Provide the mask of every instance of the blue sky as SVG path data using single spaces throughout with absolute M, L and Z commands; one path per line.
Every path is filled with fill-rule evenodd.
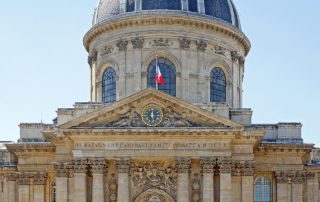
M 1 123 L 0 140 L 17 140 L 19 136 L 18 123 L 23 122 L 50 122 L 55 116 L 55 111 L 59 108 L 72 107 L 73 102 L 82 101 L 89 101 L 89 68 L 87 62 L 87 54 L 83 48 L 82 41 L 83 36 L 90 27 L 93 10 L 98 0 L 77 1 L 75 0 L 63 1 L 23 0 L 25 1 L 5 1 L 1 3 L 0 12 L 0 47 L 0 90 L 1 94 L 0 105 Z M 254 123 L 303 122 L 303 137 L 306 143 L 315 143 L 320 146 L 319 118 L 320 110 L 318 106 L 320 102 L 320 61 L 320 37 L 319 14 L 320 1 L 316 0 L 299 1 L 285 0 L 254 1 L 242 0 L 234 0 L 239 12 L 243 30 L 252 42 L 252 48 L 246 60 L 244 88 L 244 107 L 249 107 L 254 111 L 253 118 Z

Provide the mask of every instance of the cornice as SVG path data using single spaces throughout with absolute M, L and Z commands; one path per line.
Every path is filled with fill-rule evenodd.
M 22 144 L 6 144 L 7 149 L 11 152 L 15 153 L 20 152 L 55 152 L 55 147 L 53 144 L 49 143 L 33 143 L 27 144 L 29 143 L 24 143 Z
M 311 149 L 312 151 L 314 145 L 312 144 L 261 144 L 256 150 L 259 152 L 311 152 Z
M 250 41 L 242 31 L 232 26 L 220 21 L 212 19 L 203 18 L 199 16 L 190 16 L 178 14 L 160 14 L 162 15 L 143 13 L 131 13 L 119 16 L 116 18 L 105 21 L 98 24 L 93 27 L 88 31 L 84 37 L 83 42 L 85 47 L 88 52 L 90 52 L 89 44 L 96 38 L 103 34 L 120 29 L 138 26 L 166 25 L 169 26 L 181 26 L 200 29 L 211 32 L 219 33 L 236 40 L 242 45 L 245 51 L 245 56 L 247 55 L 251 47 Z

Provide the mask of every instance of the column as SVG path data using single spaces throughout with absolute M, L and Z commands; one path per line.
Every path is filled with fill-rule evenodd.
M 288 193 L 288 182 L 287 173 L 279 171 L 277 173 L 276 171 L 277 188 L 277 202 L 288 202 L 289 198 Z
M 198 10 L 200 14 L 205 14 L 205 7 L 204 0 L 198 0 Z
M 25 173 L 18 173 L 17 177 L 18 193 L 18 202 L 30 202 L 30 184 L 31 180 L 30 176 Z
M 118 188 L 117 195 L 118 193 L 117 200 L 119 202 L 129 202 L 130 197 L 129 192 L 129 178 L 130 160 L 128 159 L 122 159 L 117 161 L 118 177 Z
M 126 52 L 128 43 L 129 42 L 125 40 L 121 40 L 117 42 L 117 46 L 120 53 L 119 54 L 119 58 L 121 58 L 119 61 L 118 59 L 119 69 L 117 73 L 117 100 L 124 98 L 126 95 Z
M 68 202 L 68 168 L 66 163 L 62 162 L 58 162 L 55 166 L 56 172 L 56 197 L 57 201 L 62 202 Z
M 215 161 L 214 159 L 206 158 L 205 159 L 201 159 L 200 162 L 202 168 L 203 180 L 203 202 L 214 202 L 214 165 Z
M 249 202 L 253 202 L 253 200 L 254 192 L 253 194 L 254 186 L 253 188 L 254 181 L 253 177 L 255 168 L 255 162 L 253 161 L 246 161 L 244 165 L 241 173 L 242 175 L 242 201 Z
M 88 63 L 90 66 L 90 76 L 91 100 L 93 102 L 98 102 L 97 97 L 96 74 L 96 67 L 97 55 L 97 51 L 94 49 L 90 51 L 88 57 Z
M 76 160 L 73 162 L 74 170 L 74 193 L 73 198 L 75 202 L 86 202 L 87 200 L 87 175 L 88 169 L 87 171 L 88 165 L 87 160 L 85 160 L 79 159 L 81 160 Z
M 16 175 L 14 174 L 10 174 L 8 177 L 8 201 L 11 202 L 15 202 L 16 200 L 16 192 L 17 194 L 16 185 Z
M 191 159 L 187 158 L 176 159 L 176 165 L 178 174 L 177 185 L 177 202 L 189 202 L 189 195 L 190 197 L 189 188 L 189 172 L 191 164 Z
M 103 159 L 99 160 L 91 160 L 92 174 L 93 178 L 92 193 L 92 202 L 97 202 L 104 201 L 104 175 L 106 171 L 106 161 Z
M 239 83 L 239 76 L 238 76 L 240 72 L 239 71 L 239 61 L 238 63 L 239 56 L 237 51 L 233 51 L 231 52 L 232 66 L 232 105 L 234 108 L 238 108 L 239 106 L 239 95 L 238 91 Z
M 315 202 L 315 195 L 316 195 L 318 190 L 315 190 L 315 186 L 314 185 L 316 180 L 315 179 L 315 173 L 311 172 L 308 172 L 307 175 L 307 201 L 310 202 Z M 316 183 L 318 183 L 317 181 Z
M 144 43 L 144 38 L 140 36 L 138 36 L 131 40 L 131 41 L 133 48 L 133 52 L 132 50 L 133 58 L 132 56 L 133 61 L 131 65 L 133 65 L 133 74 L 134 72 L 132 84 L 131 89 L 132 87 L 132 92 L 134 93 L 138 92 L 142 90 L 142 79 L 141 75 L 142 69 L 141 63 L 142 59 L 142 50 Z M 146 69 L 142 70 L 145 71 L 146 71 Z M 145 82 L 144 80 L 143 82 Z
M 33 201 L 38 202 L 46 201 L 45 200 L 46 196 L 45 195 L 45 187 L 47 179 L 47 174 L 45 173 L 38 173 L 34 176 L 33 181 Z
M 295 175 L 292 180 L 292 202 L 303 202 L 303 184 L 305 181 L 305 173 L 303 171 L 299 171 L 295 173 Z
M 220 169 L 220 201 L 227 202 L 231 202 L 232 200 L 232 194 L 231 189 L 232 191 L 231 178 L 231 159 L 227 157 L 223 158 L 218 159 L 218 165 Z

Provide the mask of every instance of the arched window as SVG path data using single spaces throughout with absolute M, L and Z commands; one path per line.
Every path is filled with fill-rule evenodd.
M 198 1 L 196 0 L 189 0 L 188 3 L 189 11 L 194 12 L 198 12 Z
M 51 198 L 51 202 L 56 202 L 57 201 L 56 194 L 56 183 L 54 183 L 56 182 L 52 183 L 51 191 L 52 195 Z
M 103 75 L 102 86 L 102 99 L 103 103 L 111 103 L 115 101 L 116 99 L 116 74 L 115 70 L 111 67 L 108 67 L 105 71 Z
M 142 9 L 145 10 L 163 9 L 174 10 L 181 10 L 181 0 L 143 0 L 142 5 Z
M 216 67 L 211 71 L 210 76 L 210 102 L 214 102 L 225 103 L 226 101 L 226 78 L 224 73 L 222 69 L 217 67 Z
M 260 178 L 256 179 L 254 186 L 254 202 L 271 202 L 271 183 L 269 179 L 265 177 L 258 177 Z
M 156 88 L 156 61 L 158 62 L 158 65 L 164 81 L 164 84 L 158 84 L 158 90 L 162 91 L 169 94 L 173 96 L 176 96 L 176 78 L 175 67 L 173 63 L 169 60 L 165 58 L 161 57 L 160 58 L 153 60 L 150 64 L 148 68 L 148 87 L 151 87 Z

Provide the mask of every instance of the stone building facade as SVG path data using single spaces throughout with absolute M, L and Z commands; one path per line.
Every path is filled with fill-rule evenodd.
M 0 201 L 17 202 L 43 201 L 52 202 L 130 202 L 281 202 L 320 202 L 320 172 L 319 153 L 313 144 L 305 144 L 301 136 L 301 123 L 255 124 L 251 121 L 252 111 L 242 107 L 242 84 L 244 75 L 245 59 L 250 49 L 250 41 L 241 30 L 238 13 L 232 0 L 100 0 L 94 13 L 93 25 L 84 38 L 84 45 L 89 54 L 91 102 L 76 102 L 73 108 L 59 109 L 53 124 L 33 123 L 20 123 L 20 140 L 16 143 L 6 142 L 0 149 Z M 163 85 L 156 78 L 161 73 L 164 81 Z

